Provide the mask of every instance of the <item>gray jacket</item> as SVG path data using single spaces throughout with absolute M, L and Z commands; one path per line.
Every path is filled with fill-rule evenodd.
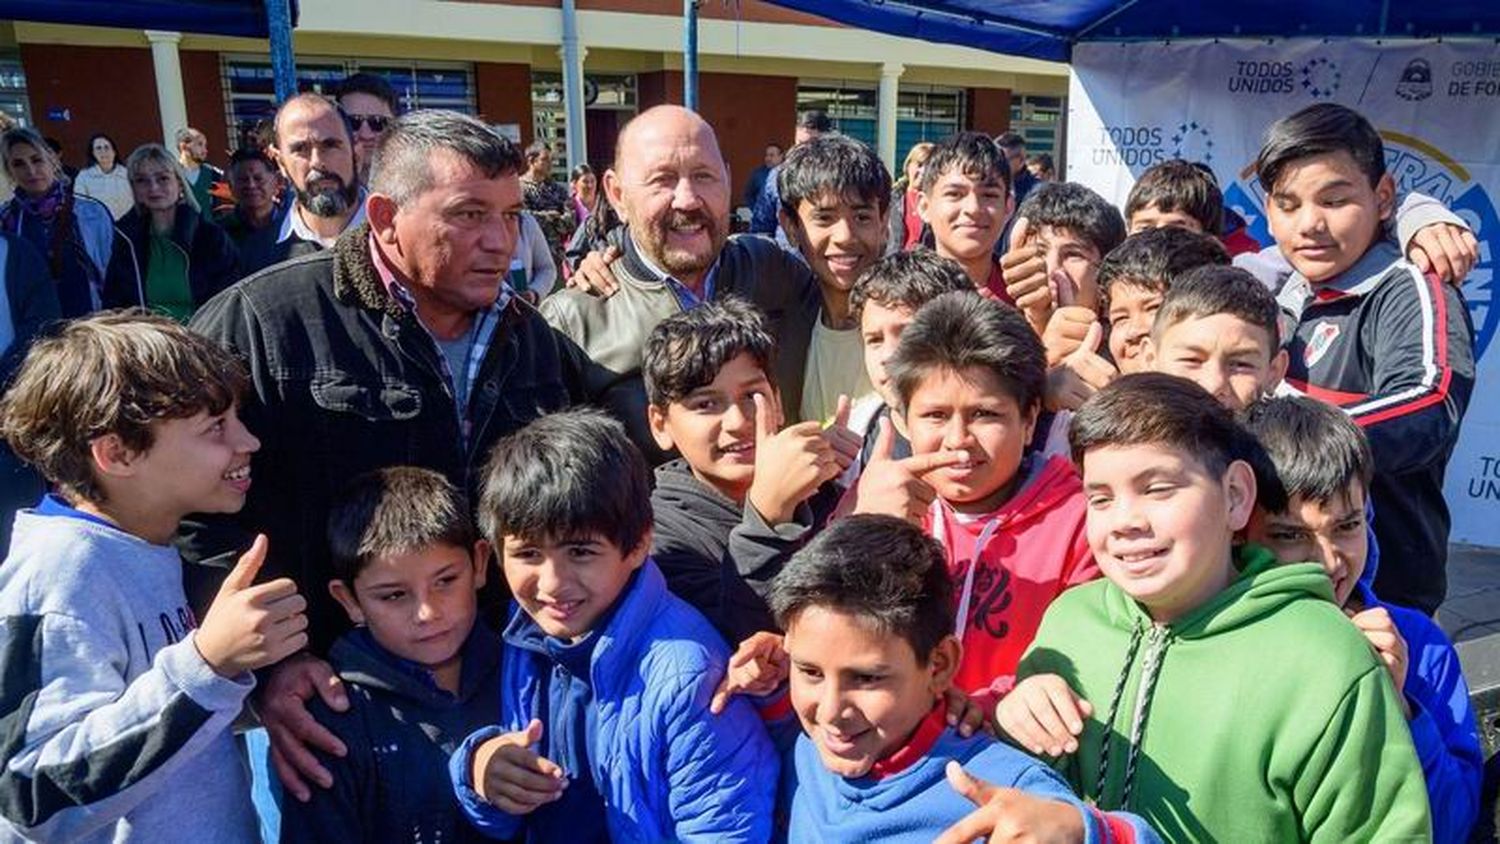
M 646 402 L 641 370 L 646 339 L 659 322 L 684 308 L 669 284 L 650 270 L 641 257 L 624 226 L 611 237 L 623 254 L 611 267 L 620 289 L 607 299 L 571 289 L 561 290 L 543 301 L 540 309 L 547 321 L 581 347 L 594 364 L 584 378 L 588 400 L 606 408 L 624 424 L 631 437 L 654 466 L 666 461 L 669 455 L 657 448 L 646 423 Z M 768 328 L 777 341 L 776 376 L 787 418 L 797 418 L 811 333 L 810 308 L 815 320 L 818 292 L 811 270 L 799 258 L 763 236 L 734 236 L 727 241 L 719 256 L 712 297 L 738 296 L 754 304 L 766 315 Z

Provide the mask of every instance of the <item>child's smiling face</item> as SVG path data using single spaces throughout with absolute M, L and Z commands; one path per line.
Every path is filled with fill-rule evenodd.
M 914 455 L 945 451 L 965 451 L 970 460 L 957 466 L 937 470 L 925 477 L 942 499 L 961 512 L 982 513 L 993 511 L 1010 492 L 1035 425 L 1038 407 L 1023 408 L 994 372 L 979 366 L 957 372 L 944 368 L 927 373 L 908 400 L 904 419 Z
M 951 682 L 962 649 L 952 636 L 945 638 L 924 661 L 919 658 L 906 638 L 881 630 L 868 619 L 825 607 L 811 605 L 789 620 L 784 643 L 792 666 L 789 680 L 792 705 L 826 769 L 845 778 L 856 778 L 868 774 L 874 765 L 905 744 Z

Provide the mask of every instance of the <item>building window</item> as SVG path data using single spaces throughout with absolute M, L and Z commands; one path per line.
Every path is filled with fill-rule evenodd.
M 473 115 L 477 110 L 472 65 L 460 63 L 298 57 L 297 63 L 297 86 L 299 91 L 329 94 L 342 79 L 356 72 L 366 72 L 384 77 L 396 91 L 403 111 L 421 108 L 445 108 Z M 237 146 L 244 145 L 246 136 L 259 121 L 274 117 L 276 106 L 273 71 L 266 58 L 225 55 L 221 62 L 230 136 Z
M 864 142 L 872 147 L 876 146 L 878 109 L 877 88 L 874 82 L 843 80 L 804 80 L 799 82 L 797 94 L 797 111 L 822 110 L 831 118 L 837 131 Z M 786 127 L 785 131 L 789 136 L 793 127 Z
M 584 90 L 586 133 L 588 144 L 587 158 L 597 169 L 612 157 L 614 142 L 620 127 L 636 113 L 638 108 L 637 76 L 630 74 L 605 74 L 585 73 Z M 535 140 L 544 140 L 552 150 L 554 176 L 566 182 L 568 175 L 566 128 L 566 110 L 561 72 L 532 71 L 533 139 L 522 139 L 523 145 Z
M 1020 134 L 1025 139 L 1027 154 L 1050 153 L 1054 157 L 1060 173 L 1062 166 L 1061 149 L 1063 121 L 1066 110 L 1066 98 L 1057 96 L 1014 95 L 1011 102 L 1011 130 Z
M 921 85 L 903 85 L 898 89 L 897 160 L 903 160 L 908 150 L 918 143 L 939 141 L 959 131 L 964 126 L 964 92 L 960 89 Z
M 958 131 L 963 125 L 964 96 L 961 89 L 922 85 L 901 85 L 898 91 L 896 143 L 898 158 L 915 144 L 924 141 L 937 141 Z M 799 112 L 811 109 L 820 109 L 828 113 L 838 131 L 874 147 L 877 143 L 878 123 L 878 86 L 873 82 L 804 80 L 798 86 L 797 107 Z
M 14 53 L 0 54 L 0 110 L 13 118 L 22 126 L 31 125 L 34 121 L 29 109 L 26 79 L 24 70 L 18 54 Z

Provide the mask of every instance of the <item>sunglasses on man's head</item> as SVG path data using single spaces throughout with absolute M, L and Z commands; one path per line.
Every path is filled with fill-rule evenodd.
M 353 131 L 358 131 L 362 125 L 367 127 L 375 133 L 383 133 L 388 128 L 392 118 L 382 115 L 372 115 L 346 114 L 346 120 Z

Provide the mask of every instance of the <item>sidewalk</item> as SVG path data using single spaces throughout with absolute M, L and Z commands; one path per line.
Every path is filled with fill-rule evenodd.
M 1477 639 L 1494 634 L 1500 634 L 1500 549 L 1454 544 L 1450 548 L 1447 566 L 1448 586 L 1446 602 L 1438 609 L 1436 617 L 1441 626 L 1455 642 Z

